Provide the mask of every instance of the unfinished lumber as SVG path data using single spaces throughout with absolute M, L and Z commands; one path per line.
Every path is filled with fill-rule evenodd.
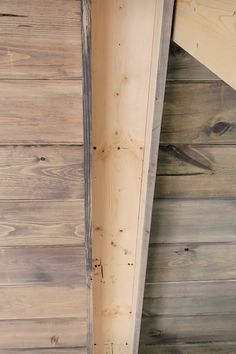
M 167 65 L 173 6 L 174 1 L 153 0 L 146 2 L 139 0 L 118 1 L 112 0 L 94 0 L 92 9 L 93 27 L 93 47 L 92 51 L 93 73 L 93 176 L 94 278 L 94 349 L 97 354 L 110 353 L 137 353 L 138 348 L 143 294 L 147 257 L 149 233 L 155 177 L 158 145 Z
M 235 28 L 236 20 L 236 15 L 235 0 L 229 0 L 224 1 L 218 0 L 201 0 L 197 1 L 189 0 L 176 0 L 173 34 L 173 40 L 184 49 L 236 90 L 235 61 L 236 63 L 236 32 Z

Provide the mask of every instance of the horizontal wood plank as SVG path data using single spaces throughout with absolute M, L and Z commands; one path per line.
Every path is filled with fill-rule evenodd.
M 236 319 L 235 315 L 218 315 L 214 316 L 189 316 L 183 317 L 167 316 L 143 317 L 143 323 L 141 340 L 141 344 L 152 345 L 158 344 L 195 343 L 230 341 L 234 341 L 236 333 Z
M 186 282 L 166 283 L 146 284 L 144 301 L 143 314 L 150 317 L 163 315 L 184 316 L 214 315 L 221 314 L 236 314 L 236 281 L 204 282 L 196 281 L 198 282 Z
M 197 343 L 187 344 L 179 343 L 168 345 L 170 344 L 160 345 L 148 345 L 142 344 L 139 351 L 139 354 L 196 354 L 234 354 L 236 351 L 236 342 L 229 342 L 231 343 L 225 342 L 216 342 L 212 343 Z
M 168 67 L 168 73 L 167 80 L 221 80 L 217 76 L 198 61 L 179 46 L 172 41 L 170 49 Z
M 236 213 L 236 200 L 203 200 L 199 199 L 193 200 L 182 200 L 184 199 L 170 200 L 159 199 L 154 201 L 153 209 L 152 224 L 150 239 L 150 243 L 165 243 L 198 242 L 236 242 L 236 236 L 235 232 L 236 228 L 236 221 L 235 217 Z
M 29 79 L 38 78 L 42 79 L 47 78 L 81 78 L 82 74 L 81 35 L 81 28 L 80 1 L 74 0 L 44 0 L 40 1 L 36 0 L 10 0 L 2 0 L 0 14 L 0 79 L 26 78 Z
M 162 198 L 236 198 L 236 166 L 233 161 L 236 161 L 236 146 L 202 146 L 180 145 L 167 145 L 160 148 L 158 169 L 157 174 L 155 197 Z
M 63 201 L 59 200 L 55 201 L 4 201 L 0 202 L 0 246 L 17 246 L 21 245 L 25 246 L 34 245 L 67 245 L 71 244 L 78 245 L 83 245 L 85 240 L 84 219 L 84 199 L 80 199 L 75 201 Z
M 6 80 L 0 82 L 0 144 L 25 144 L 70 143 L 83 144 L 83 123 L 82 100 L 82 82 L 77 80 L 38 80 L 34 81 L 30 80 Z M 0 26 L 2 19 L 0 14 Z
M 52 349 L 40 349 L 40 354 L 86 354 L 88 353 L 87 348 L 80 347 L 70 348 L 57 348 L 53 347 Z M 35 348 L 31 349 L 7 349 L 1 350 L 0 348 L 0 354 L 39 354 L 39 352 L 38 348 Z
M 149 257 L 146 282 L 150 283 L 162 281 L 189 281 L 224 280 L 235 279 L 236 269 L 235 256 L 236 258 L 236 244 L 228 243 L 194 243 L 184 243 L 182 244 L 172 244 L 152 245 L 149 250 Z
M 72 247 L 37 247 L 31 246 L 33 247 L 0 248 L 0 285 L 29 284 L 62 284 L 78 285 L 85 286 L 86 282 L 85 255 L 85 251 L 84 247 L 70 246 Z
M 161 134 L 161 143 L 166 144 L 175 144 L 179 143 L 184 144 L 215 144 L 235 144 L 236 138 L 236 92 L 229 86 L 222 82 L 190 82 L 186 83 L 180 82 L 174 82 L 172 83 L 167 83 L 163 116 L 163 120 Z
M 64 286 L 50 286 L 43 284 L 45 285 L 13 286 L 0 286 L 0 320 L 17 319 L 62 318 L 76 317 L 85 319 L 87 315 L 87 290 L 85 285 L 83 284 L 79 287 L 78 285 Z
M 9 199 L 13 200 L 24 199 L 39 199 L 43 200 L 48 199 L 75 199 L 84 197 L 83 176 L 83 147 L 73 146 L 7 146 L 0 146 L 0 199 Z
M 28 349 L 38 349 L 41 353 L 41 348 L 44 349 L 51 348 L 55 349 L 61 347 L 65 350 L 65 347 L 85 347 L 87 342 L 87 325 L 85 319 L 67 318 L 69 319 L 49 319 L 27 320 L 8 320 L 0 321 L 0 350 L 13 349 L 25 349 L 26 354 Z

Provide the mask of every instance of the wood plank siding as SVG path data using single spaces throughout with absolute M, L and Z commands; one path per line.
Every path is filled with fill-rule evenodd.
M 172 43 L 169 59 L 168 80 L 167 82 L 156 185 L 145 292 L 140 348 L 140 354 L 207 354 L 214 353 L 229 354 L 236 352 L 236 305 L 235 301 L 236 287 L 236 219 L 236 172 L 235 168 L 236 156 L 236 92 L 175 44 Z
M 89 352 L 88 339 L 90 335 L 89 291 L 88 234 L 85 228 L 86 205 L 89 195 L 85 193 L 90 178 L 84 177 L 88 167 L 83 151 L 89 147 L 88 135 L 84 134 L 85 129 L 83 103 L 86 92 L 82 61 L 82 33 L 86 28 L 82 25 L 81 0 L 2 0 L 0 8 L 0 353 L 32 354 L 37 353 L 84 354 Z M 86 2 L 84 0 L 82 10 L 86 10 Z

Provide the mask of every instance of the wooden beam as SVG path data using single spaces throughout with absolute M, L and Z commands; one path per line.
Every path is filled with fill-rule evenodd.
M 199 0 L 195 1 L 189 0 L 176 0 L 175 16 L 173 34 L 173 40 L 227 83 L 236 89 L 236 77 L 235 73 L 236 51 L 236 5 L 234 0 Z
M 174 0 L 151 0 L 147 2 L 140 0 L 119 1 L 115 0 L 94 0 L 92 12 L 92 28 L 93 102 L 93 142 L 94 148 L 93 175 L 94 273 L 94 321 L 95 353 L 100 354 L 123 353 L 136 354 L 138 349 L 139 334 L 147 257 L 150 223 L 155 180 L 157 155 L 163 102 L 173 6 Z

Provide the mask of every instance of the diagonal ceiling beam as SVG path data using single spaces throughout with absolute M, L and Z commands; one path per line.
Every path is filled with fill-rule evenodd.
M 176 0 L 175 15 L 173 33 L 173 40 L 185 50 L 193 56 L 236 90 L 236 4 L 235 0 Z

